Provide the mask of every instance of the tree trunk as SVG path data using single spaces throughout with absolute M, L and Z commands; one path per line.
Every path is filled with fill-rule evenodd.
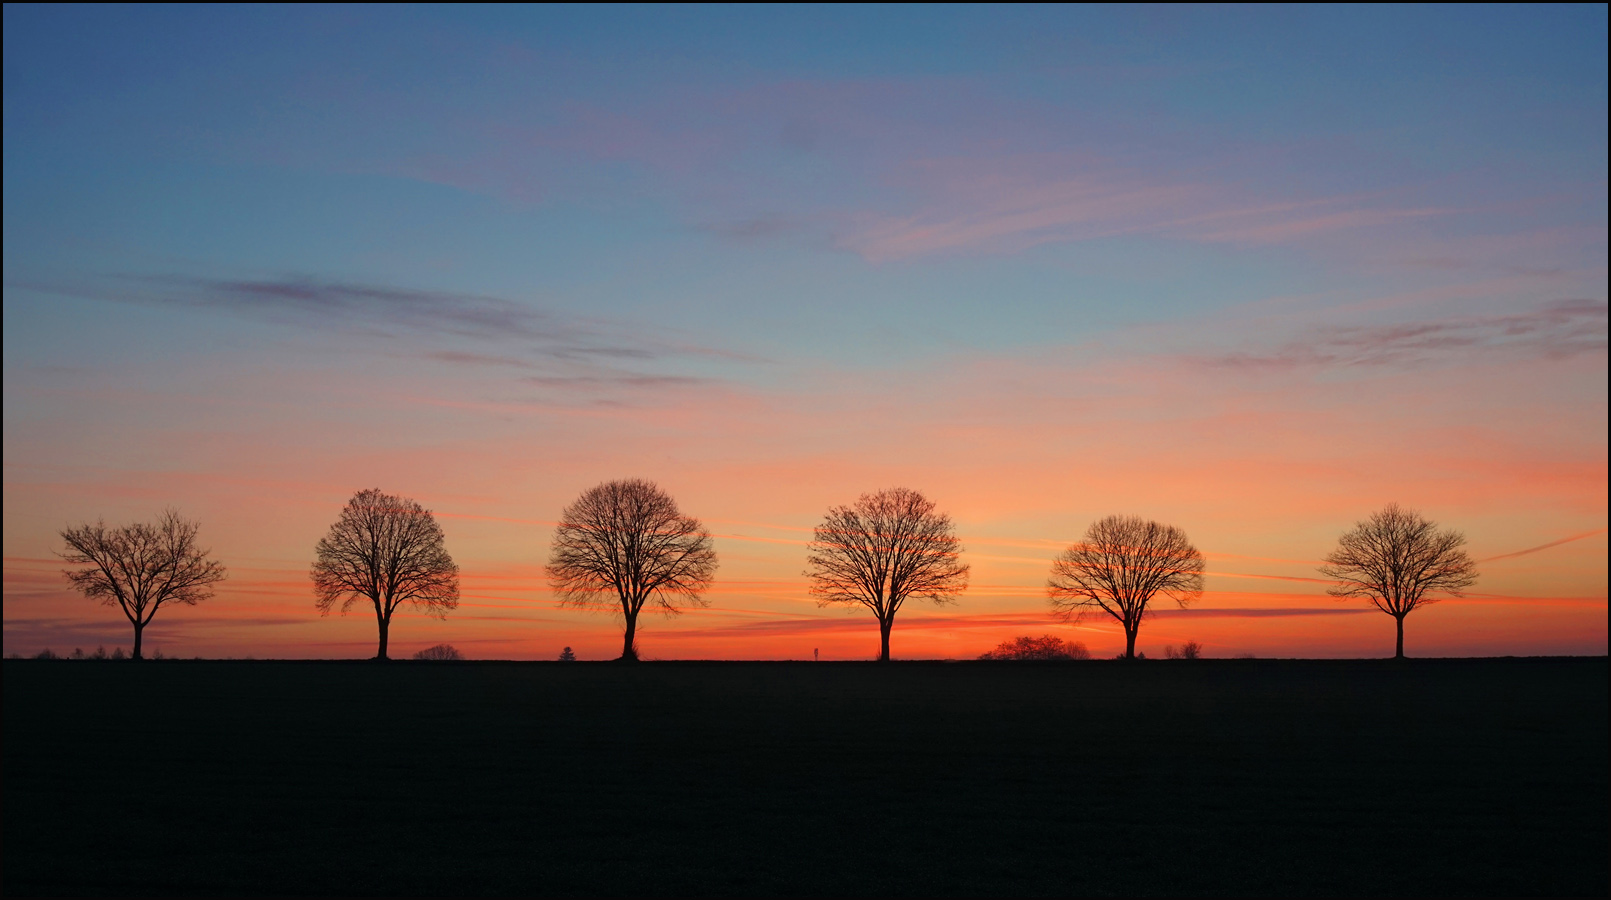
M 888 662 L 890 659 L 890 635 L 893 623 L 893 617 L 886 620 L 880 619 L 881 641 L 881 654 L 879 660 L 881 662 Z
M 142 659 L 142 642 L 144 623 L 137 621 L 133 623 L 134 631 L 134 637 L 132 659 L 137 660 Z
M 377 655 L 375 659 L 381 661 L 388 661 L 389 616 L 382 615 L 378 615 L 379 631 L 379 642 Z
M 626 661 L 636 661 L 638 657 L 635 645 L 636 615 L 626 615 L 625 620 L 625 626 L 623 642 L 623 652 L 619 660 Z
M 1403 628 L 1404 616 L 1396 616 L 1397 634 L 1397 641 L 1395 659 L 1404 659 L 1404 632 Z
M 1126 659 L 1135 659 L 1135 644 L 1138 633 L 1138 628 L 1131 626 L 1125 626 L 1126 642 Z

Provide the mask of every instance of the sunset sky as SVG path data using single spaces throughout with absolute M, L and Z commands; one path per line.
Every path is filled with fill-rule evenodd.
M 1607 653 L 1607 7 L 1266 8 L 380 8 L 6 7 L 4 13 L 4 652 L 131 646 L 128 622 L 65 583 L 58 531 L 83 522 L 153 520 L 168 505 L 191 517 L 230 576 L 207 603 L 161 611 L 145 646 L 174 656 L 361 657 L 375 652 L 374 615 L 319 616 L 307 574 L 314 548 L 354 491 L 376 486 L 434 509 L 462 571 L 462 605 L 444 620 L 407 615 L 392 626 L 393 657 L 446 641 L 473 658 L 613 658 L 621 646 L 610 617 L 556 608 L 542 571 L 558 511 L 584 490 L 610 478 L 652 478 L 713 532 L 720 563 L 709 609 L 639 623 L 646 658 L 872 658 L 879 636 L 870 613 L 818 608 L 805 592 L 805 543 L 829 507 L 891 485 L 920 489 L 955 519 L 973 582 L 955 606 L 910 603 L 893 630 L 895 657 L 971 658 L 1010 636 L 1057 634 L 1109 657 L 1124 647 L 1115 622 L 1054 620 L 1043 592 L 1052 556 L 1108 513 L 1136 514 L 1182 527 L 1207 558 L 1206 595 L 1186 612 L 1167 604 L 1139 635 L 1142 652 L 1196 639 L 1210 656 L 1388 656 L 1394 622 L 1360 602 L 1331 600 L 1315 567 L 1348 526 L 1394 500 L 1465 533 L 1482 577 L 1471 593 L 1409 616 L 1405 651 L 1413 656 Z

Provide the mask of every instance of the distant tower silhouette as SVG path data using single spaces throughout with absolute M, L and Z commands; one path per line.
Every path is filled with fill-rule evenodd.
M 814 661 L 820 661 L 820 648 L 814 648 L 813 653 L 814 657 Z

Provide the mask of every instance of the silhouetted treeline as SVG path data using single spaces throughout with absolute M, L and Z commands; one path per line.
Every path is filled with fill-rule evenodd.
M 638 620 L 646 608 L 671 617 L 691 608 L 706 608 L 718 563 L 711 534 L 657 485 L 641 478 L 598 484 L 561 511 L 545 569 L 560 606 L 608 612 L 623 622 L 621 661 L 639 659 Z M 822 606 L 860 607 L 873 614 L 880 634 L 878 660 L 888 661 L 896 615 L 912 597 L 942 605 L 960 601 L 971 572 L 951 519 L 919 491 L 898 487 L 861 495 L 852 505 L 830 507 L 805 551 L 809 593 Z M 413 500 L 368 488 L 355 493 L 316 548 L 309 574 L 321 614 L 363 601 L 375 611 L 378 630 L 377 660 L 387 660 L 392 616 L 404 605 L 442 619 L 459 604 L 459 571 L 432 512 Z M 1073 623 L 1091 615 L 1113 619 L 1126 636 L 1122 659 L 1145 658 L 1135 649 L 1140 630 L 1160 596 L 1184 608 L 1203 594 L 1207 563 L 1181 528 L 1133 516 L 1111 515 L 1092 523 L 1083 537 L 1054 556 L 1045 588 L 1051 617 Z M 102 521 L 62 530 L 63 560 L 81 566 L 63 573 L 83 595 L 120 608 L 134 629 L 133 659 L 141 659 L 143 631 L 165 605 L 192 605 L 209 597 L 226 572 L 196 541 L 199 525 L 169 508 L 155 522 L 108 528 Z M 1365 600 L 1396 620 L 1396 657 L 1404 657 L 1404 618 L 1411 612 L 1447 596 L 1459 596 L 1478 579 L 1475 564 L 1463 549 L 1465 537 L 1391 503 L 1344 533 L 1318 570 L 1331 580 L 1330 596 Z M 1088 659 L 1086 647 L 1049 636 L 1006 641 L 980 659 Z M 416 660 L 464 659 L 451 645 L 439 644 L 414 654 Z M 1167 659 L 1196 659 L 1203 647 L 1193 640 L 1164 650 Z M 568 646 L 559 659 L 576 659 Z M 38 658 L 59 658 L 46 649 Z

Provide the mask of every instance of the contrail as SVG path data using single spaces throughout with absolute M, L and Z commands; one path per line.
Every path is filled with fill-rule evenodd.
M 1601 528 L 1556 540 L 1539 546 L 1486 558 L 1478 562 L 1488 562 L 1512 558 L 1534 553 L 1570 542 L 1604 533 L 1609 529 Z

